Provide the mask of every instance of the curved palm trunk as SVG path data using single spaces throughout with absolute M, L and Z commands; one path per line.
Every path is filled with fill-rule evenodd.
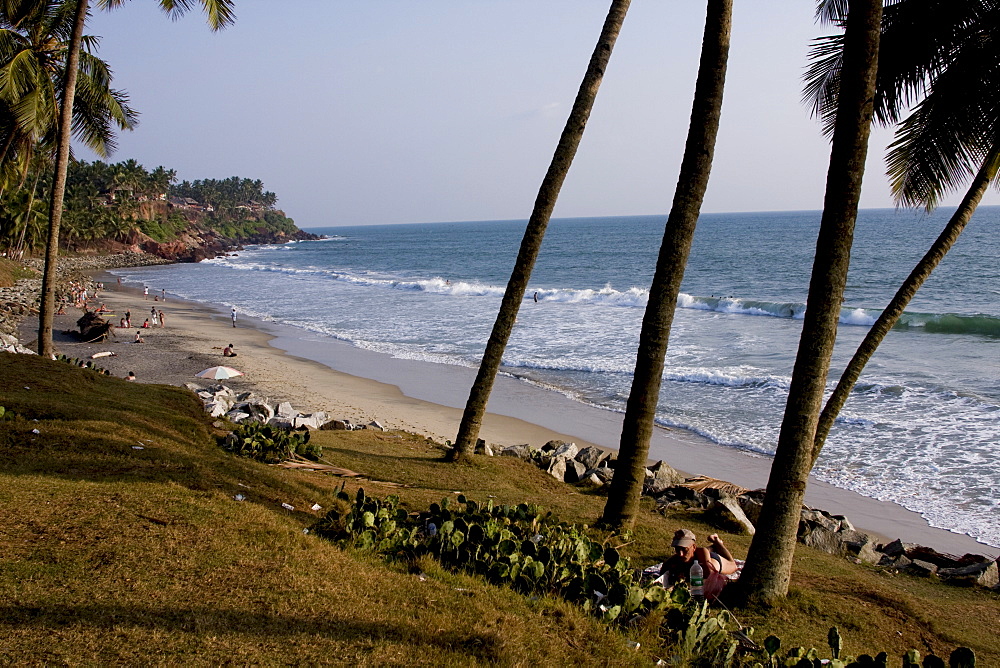
M 89 0 L 78 0 L 77 10 L 66 63 L 64 92 L 58 130 L 58 144 L 50 205 L 48 235 L 39 307 L 38 352 L 40 356 L 50 358 L 54 354 L 52 335 L 59 242 L 59 233 L 70 153 L 73 107 L 80 55 L 81 40 L 87 14 Z
M 23 256 L 24 248 L 24 242 L 27 230 L 33 215 L 33 207 L 37 190 L 38 183 L 40 179 L 41 171 L 39 168 L 36 173 L 30 197 L 29 198 L 23 227 L 20 234 L 12 255 L 12 259 L 18 260 Z
M 593 55 L 547 172 L 539 189 L 503 299 L 476 378 L 473 384 L 450 459 L 455 460 L 471 456 L 474 452 L 486 406 L 522 301 L 550 218 L 560 190 L 580 143 L 613 48 L 630 4 L 630 0 L 613 0 Z
M 709 0 L 699 70 L 686 146 L 671 211 L 668 217 L 644 316 L 632 385 L 625 413 L 617 463 L 601 521 L 603 525 L 615 528 L 629 528 L 633 526 L 645 476 L 644 470 L 652 434 L 669 336 L 678 296 L 702 203 L 708 184 L 720 121 L 731 31 L 732 0 Z
M 973 181 L 967 193 L 942 232 L 911 272 L 873 325 L 848 364 L 834 391 L 827 401 L 819 420 L 814 441 L 812 461 L 814 465 L 837 416 L 841 411 L 865 366 L 878 347 L 898 320 L 915 294 L 955 243 L 973 215 L 1000 165 L 1000 144 L 995 144 Z
M 850 0 L 845 32 L 844 65 L 823 211 L 804 322 L 778 442 L 758 525 L 739 584 L 744 597 L 767 603 L 787 595 L 801 510 L 812 461 L 813 445 L 838 325 L 842 297 L 847 278 L 855 223 L 872 120 L 883 0 Z

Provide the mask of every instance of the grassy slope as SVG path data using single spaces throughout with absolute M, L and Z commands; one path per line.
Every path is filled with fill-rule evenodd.
M 137 385 L 38 358 L 0 354 L 0 403 L 20 417 L 0 424 L 0 638 L 0 663 L 325 662 L 375 664 L 648 664 L 653 639 L 640 629 L 633 633 L 644 649 L 628 650 L 625 636 L 610 632 L 567 605 L 544 599 L 535 601 L 435 568 L 431 562 L 393 566 L 364 555 L 345 553 L 301 531 L 319 514 L 301 511 L 316 503 L 328 507 L 341 479 L 281 469 L 231 457 L 220 450 L 193 394 L 176 387 Z M 958 643 L 974 647 L 982 665 L 1000 665 L 995 630 L 1000 624 L 996 594 L 954 588 L 905 576 L 890 576 L 800 547 L 792 596 L 784 606 L 766 613 L 736 611 L 744 623 L 757 627 L 756 638 L 775 631 L 789 644 L 823 645 L 829 625 L 840 625 L 848 652 L 885 650 L 897 655 L 912 646 L 945 654 Z M 318 432 L 314 438 L 325 447 L 326 460 L 383 481 L 407 484 L 402 489 L 370 481 L 363 483 L 370 495 L 398 493 L 413 510 L 460 490 L 472 498 L 509 503 L 532 501 L 573 522 L 593 522 L 604 498 L 577 492 L 530 466 L 510 458 L 483 459 L 468 467 L 442 463 L 437 445 L 402 433 Z M 698 514 L 664 518 L 649 511 L 625 549 L 639 566 L 661 560 L 676 525 L 709 531 Z M 747 537 L 728 537 L 737 554 L 745 553 Z
M 21 265 L 6 258 L 0 258 L 0 287 L 10 287 L 14 285 L 16 281 L 22 278 L 33 278 L 38 277 L 38 273 L 34 271 L 24 269 Z

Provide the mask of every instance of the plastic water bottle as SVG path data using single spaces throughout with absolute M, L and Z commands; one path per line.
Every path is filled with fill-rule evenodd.
M 704 574 L 703 569 L 699 562 L 695 560 L 692 565 L 689 573 L 690 579 L 690 592 L 693 597 L 700 598 L 704 598 Z

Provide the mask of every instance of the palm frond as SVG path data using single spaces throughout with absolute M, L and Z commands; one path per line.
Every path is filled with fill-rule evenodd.
M 816 21 L 823 23 L 841 23 L 846 20 L 848 9 L 848 0 L 820 0 L 817 4 L 816 15 Z
M 961 3 L 967 11 L 967 18 L 947 37 L 953 46 L 942 53 L 940 61 L 928 75 L 925 97 L 898 128 L 887 158 L 887 171 L 894 196 L 903 205 L 922 204 L 929 209 L 934 207 L 944 194 L 957 188 L 978 171 L 994 142 L 1000 122 L 1000 37 L 998 33 L 999 9 L 988 3 L 966 1 Z
M 171 20 L 176 20 L 200 4 L 206 15 L 209 26 L 213 31 L 218 31 L 235 23 L 235 8 L 233 0 L 178 0 L 158 0 L 159 6 Z M 127 0 L 98 0 L 97 4 L 101 9 L 112 10 L 122 5 Z
M 9 101 L 13 101 L 29 93 L 40 86 L 48 77 L 39 61 L 31 51 L 25 50 L 19 52 L 0 68 L 0 98 Z
M 84 143 L 102 157 L 107 157 L 117 149 L 115 126 L 121 130 L 131 130 L 138 124 L 138 113 L 128 106 L 128 96 L 124 92 L 110 89 L 100 83 L 96 84 L 88 74 L 82 73 L 78 78 L 73 120 L 73 133 L 76 138 Z

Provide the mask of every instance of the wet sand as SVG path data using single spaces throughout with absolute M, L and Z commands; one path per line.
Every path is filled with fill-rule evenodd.
M 132 370 L 140 383 L 210 383 L 194 377 L 197 372 L 214 365 L 228 365 L 247 374 L 223 382 L 238 391 L 252 389 L 274 401 L 289 401 L 299 412 L 325 411 L 334 417 L 364 423 L 375 420 L 388 427 L 420 433 L 442 442 L 454 439 L 476 370 L 446 365 L 396 359 L 304 331 L 240 316 L 234 329 L 227 309 L 167 297 L 166 302 L 154 301 L 155 288 L 145 300 L 141 289 L 117 286 L 115 278 L 106 274 L 98 277 L 108 288 L 94 304 L 104 302 L 113 313 L 106 316 L 116 324 L 128 308 L 134 324 L 141 324 L 153 306 L 165 312 L 165 326 L 141 330 L 145 343 L 133 344 L 136 328 L 116 331 L 117 337 L 98 344 L 81 344 L 60 332 L 73 328 L 82 311 L 75 309 L 55 318 L 55 349 L 69 356 L 83 358 L 104 350 L 116 353 L 94 361 L 120 378 Z M 529 443 L 538 447 L 553 439 L 617 449 L 623 415 L 576 402 L 556 392 L 507 377 L 499 377 L 491 397 L 480 437 L 495 444 Z M 929 526 L 921 516 L 894 503 L 875 500 L 813 480 L 807 494 L 807 504 L 847 516 L 860 529 L 960 555 L 969 552 L 997 556 L 1000 551 L 966 536 Z M 662 459 L 681 471 L 717 477 L 751 489 L 765 486 L 772 460 L 723 447 L 683 430 L 657 429 L 651 444 L 650 458 Z M 32 341 L 37 324 L 32 318 L 22 326 L 22 341 Z M 237 358 L 223 358 L 222 348 L 233 343 Z

